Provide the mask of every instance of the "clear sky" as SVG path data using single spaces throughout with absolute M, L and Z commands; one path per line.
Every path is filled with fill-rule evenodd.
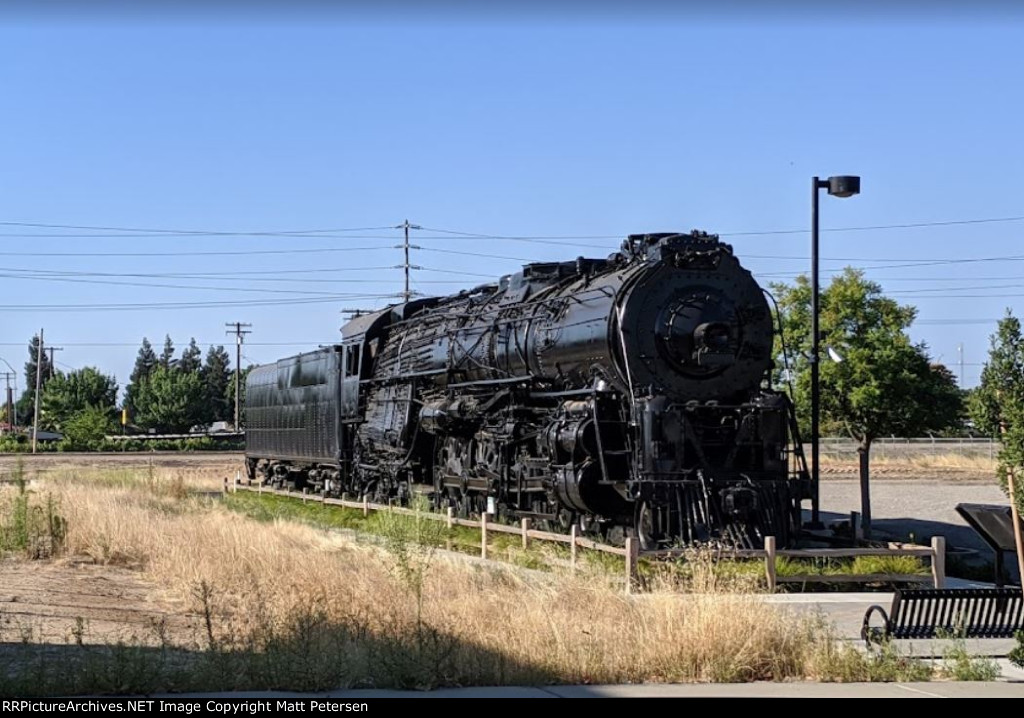
M 630 232 L 701 229 L 728 235 L 742 261 L 762 280 L 788 279 L 809 268 L 810 177 L 848 173 L 863 175 L 863 195 L 845 200 L 822 197 L 823 228 L 1017 219 L 969 224 L 823 233 L 823 269 L 862 266 L 893 295 L 920 308 L 912 335 L 958 373 L 958 344 L 964 344 L 965 385 L 975 385 L 997 317 L 1024 298 L 1024 182 L 1022 16 L 992 6 L 976 17 L 904 13 L 886 16 L 809 15 L 797 4 L 769 19 L 740 4 L 716 14 L 669 14 L 650 5 L 629 17 L 605 11 L 582 21 L 570 11 L 542 12 L 538 4 L 485 16 L 440 9 L 416 14 L 401 4 L 375 14 L 357 5 L 333 12 L 312 4 L 293 12 L 231 14 L 226 4 L 218 14 L 134 17 L 111 11 L 91 18 L 13 13 L 0 27 L 0 222 L 110 228 L 188 230 L 206 234 L 0 225 L 0 355 L 21 371 L 28 339 L 42 326 L 62 368 L 96 365 L 126 383 L 141 337 L 229 344 L 224 322 L 250 322 L 247 361 L 263 362 L 338 339 L 343 308 L 380 306 L 401 289 L 399 231 L 375 229 L 410 221 L 432 230 L 413 231 L 414 289 L 443 294 L 515 270 L 522 260 L 605 256 Z M 467 238 L 436 229 L 528 239 Z M 346 229 L 283 237 L 263 233 Z M 790 229 L 788 234 L 735 234 Z

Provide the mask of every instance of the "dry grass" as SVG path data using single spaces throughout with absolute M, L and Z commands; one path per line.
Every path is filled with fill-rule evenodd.
M 358 544 L 313 527 L 289 522 L 261 523 L 225 509 L 215 497 L 203 494 L 218 485 L 203 476 L 77 472 L 48 476 L 42 484 L 57 496 L 66 520 L 66 550 L 97 562 L 133 566 L 187 602 L 201 618 L 200 646 L 173 646 L 161 637 L 163 668 L 139 684 L 142 688 L 219 689 L 283 688 L 317 690 L 350 686 L 434 687 L 441 685 L 787 680 L 854 674 L 853 668 L 837 669 L 832 635 L 819 621 L 797 617 L 724 586 L 714 570 L 692 572 L 698 592 L 683 596 L 662 592 L 627 598 L 615 580 L 594 573 L 582 579 L 561 573 L 543 575 L 473 563 L 418 549 L 404 525 L 389 536 L 386 547 Z M 202 657 L 202 670 L 182 673 L 182 648 Z M 844 665 L 857 659 L 843 653 Z
M 937 469 L 944 471 L 966 472 L 973 474 L 989 474 L 995 478 L 998 461 L 983 454 L 936 453 L 924 452 L 907 453 L 889 452 L 874 450 L 871 455 L 871 469 L 880 469 L 904 473 L 911 473 Z M 823 469 L 839 469 L 856 472 L 859 466 L 858 457 L 854 454 L 826 454 L 821 457 Z

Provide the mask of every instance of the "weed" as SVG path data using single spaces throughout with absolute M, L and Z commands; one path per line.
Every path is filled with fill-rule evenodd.
M 852 645 L 835 640 L 818 642 L 811 663 L 811 676 L 823 682 L 892 682 L 929 681 L 933 676 L 933 669 L 928 662 L 902 653 L 894 642 L 885 642 L 876 651 L 864 652 Z
M 942 661 L 939 672 L 943 677 L 958 681 L 992 681 L 1000 676 L 1001 671 L 997 663 L 990 658 L 982 656 L 972 656 L 967 650 L 965 641 L 962 637 L 949 635 L 938 635 L 937 638 L 947 640 L 951 643 L 942 650 Z

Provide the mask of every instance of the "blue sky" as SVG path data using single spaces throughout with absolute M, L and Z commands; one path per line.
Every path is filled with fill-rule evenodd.
M 913 18 L 788 17 L 735 19 L 738 15 L 603 15 L 575 24 L 568 14 L 487 16 L 317 13 L 250 17 L 243 23 L 210 17 L 119 17 L 115 12 L 92 19 L 17 16 L 0 28 L 0 222 L 239 233 L 389 227 L 408 220 L 428 228 L 541 239 L 484 239 L 425 230 L 414 232 L 415 289 L 444 294 L 514 270 L 523 260 L 605 256 L 630 232 L 699 228 L 723 234 L 808 228 L 811 175 L 862 174 L 864 194 L 851 200 L 822 200 L 822 227 L 834 228 L 1024 217 L 1020 19 L 991 9 L 982 17 Z M 228 343 L 224 322 L 252 322 L 246 359 L 259 363 L 337 339 L 343 308 L 380 306 L 402 288 L 397 231 L 323 232 L 320 236 L 202 235 L 0 225 L 0 355 L 21 370 L 27 341 L 42 325 L 64 368 L 96 365 L 126 383 L 140 339 Z M 997 317 L 1024 298 L 1023 220 L 822 234 L 823 267 L 861 266 L 895 296 L 921 310 L 912 334 L 955 371 L 962 342 L 966 386 L 976 382 Z M 764 282 L 791 277 L 809 267 L 809 234 L 729 236 L 743 262 Z M 109 311 L 92 305 L 204 303 L 201 307 Z

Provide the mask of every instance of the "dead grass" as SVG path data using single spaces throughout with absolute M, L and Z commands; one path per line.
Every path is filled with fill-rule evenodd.
M 996 475 L 997 459 L 989 457 L 983 454 L 931 453 L 924 452 L 903 454 L 874 450 L 871 455 L 871 470 L 879 469 L 903 473 L 910 473 L 934 470 L 980 474 Z M 858 459 L 856 453 L 848 455 L 822 455 L 822 469 L 837 469 L 858 471 Z
M 42 683 L 34 690 L 98 690 L 106 686 L 95 661 L 114 670 L 129 654 L 149 667 L 132 687 L 139 690 L 274 689 L 321 690 L 348 686 L 426 688 L 444 685 L 792 680 L 813 676 L 856 675 L 852 655 L 841 654 L 844 670 L 828 668 L 837 662 L 832 635 L 819 621 L 798 617 L 725 585 L 713 570 L 691 576 L 699 591 L 684 597 L 660 591 L 627 598 L 617 579 L 598 573 L 575 577 L 567 572 L 540 575 L 418 551 L 401 532 L 389 536 L 385 547 L 357 543 L 317 528 L 288 521 L 259 522 L 229 510 L 204 492 L 216 487 L 208 478 L 185 475 L 99 473 L 77 472 L 47 476 L 44 486 L 58 497 L 66 522 L 66 550 L 97 562 L 133 566 L 186 602 L 202 619 L 195 645 L 173 645 L 161 637 L 157 653 L 142 652 L 142 643 L 136 640 L 89 662 L 93 683 Z M 22 677 L 46 652 L 7 667 Z M 78 659 L 64 657 L 65 665 L 78 666 Z

